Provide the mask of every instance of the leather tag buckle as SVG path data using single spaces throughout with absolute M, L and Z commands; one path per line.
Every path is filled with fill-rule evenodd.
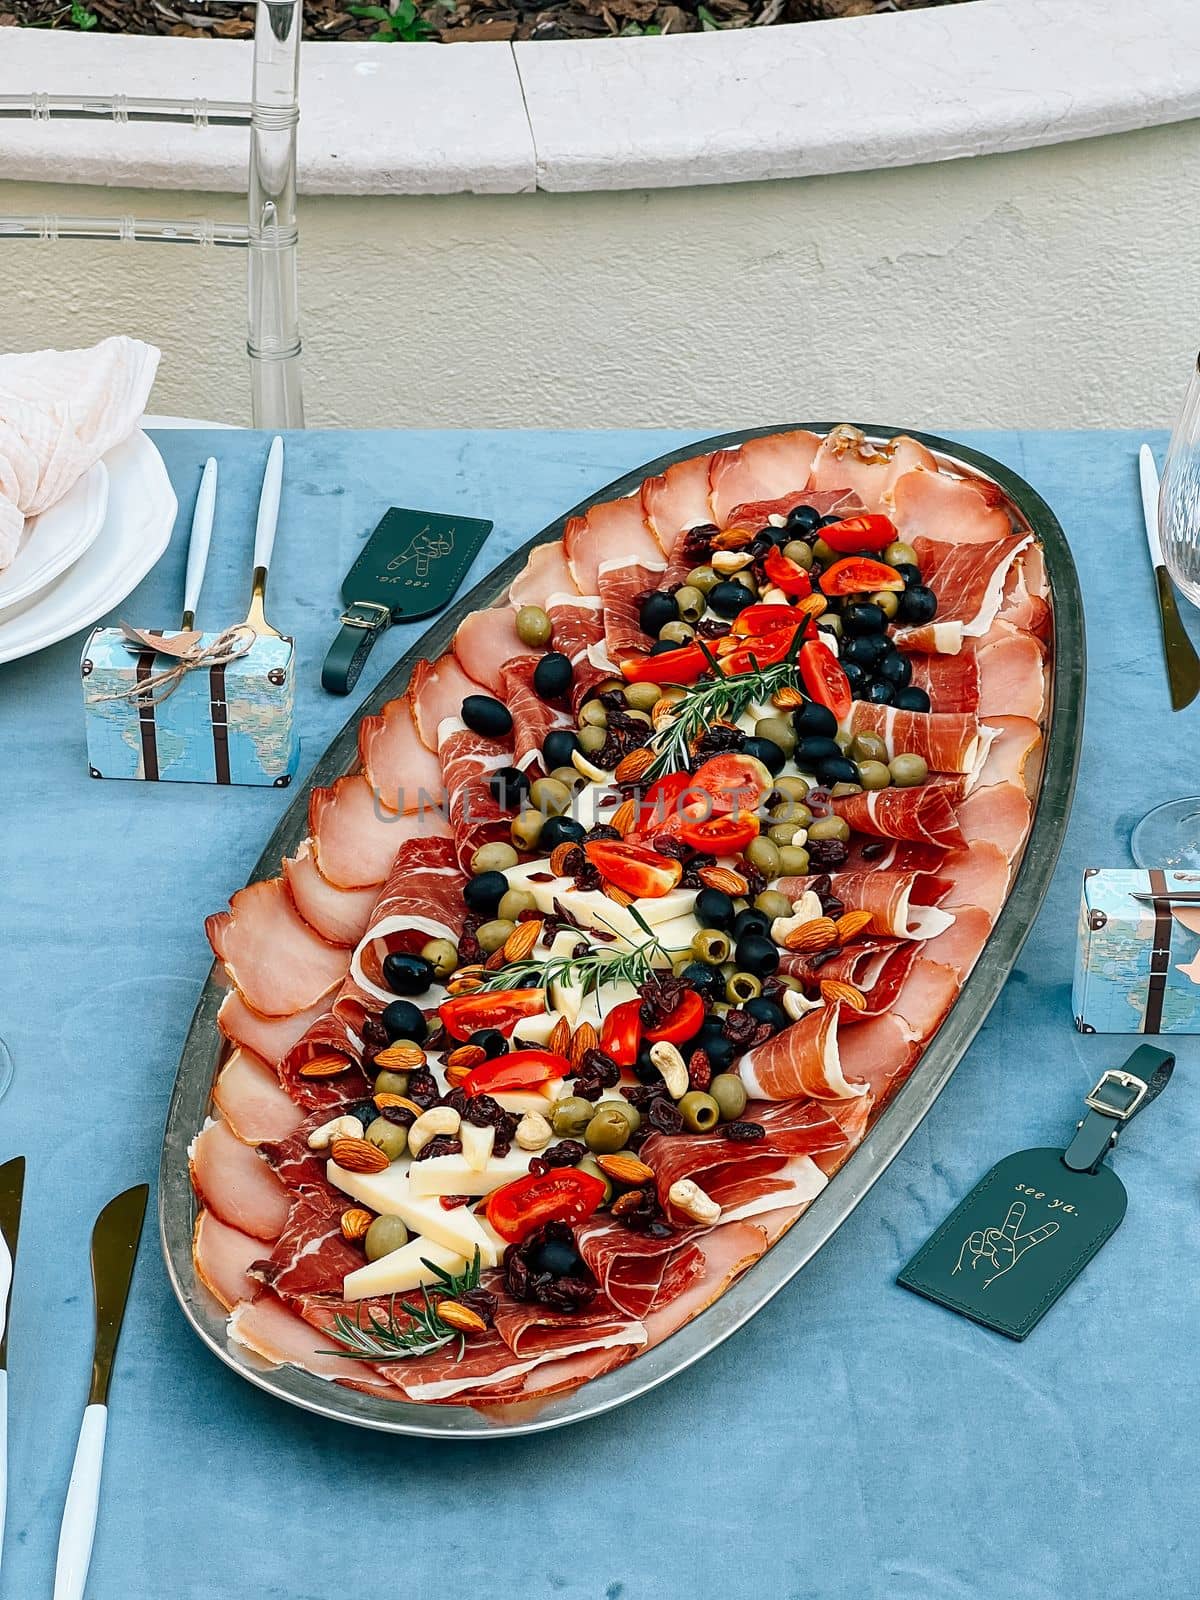
M 1108 1069 L 1086 1097 L 1084 1103 L 1089 1109 L 1125 1122 L 1140 1108 L 1148 1093 L 1148 1086 L 1145 1081 L 1131 1073 L 1120 1069 Z M 1114 1105 L 1103 1097 L 1104 1090 L 1110 1083 L 1133 1092 L 1133 1099 L 1123 1107 Z
M 342 625 L 353 628 L 376 631 L 391 623 L 391 608 L 382 604 L 366 601 L 353 602 L 340 616 L 339 620 Z M 364 612 L 373 613 L 371 617 L 367 618 L 354 614 Z

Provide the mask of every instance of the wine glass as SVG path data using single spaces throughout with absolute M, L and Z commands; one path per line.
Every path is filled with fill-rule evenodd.
M 11 1053 L 3 1038 L 0 1038 L 0 1100 L 4 1096 L 11 1083 L 13 1075 L 13 1061 Z
M 1200 357 L 1193 369 L 1183 409 L 1171 438 L 1159 489 L 1158 522 L 1163 562 L 1173 582 L 1194 605 L 1200 606 Z M 1200 794 L 1164 802 L 1142 818 L 1131 835 L 1131 851 L 1135 864 L 1144 868 L 1179 868 L 1200 870 Z

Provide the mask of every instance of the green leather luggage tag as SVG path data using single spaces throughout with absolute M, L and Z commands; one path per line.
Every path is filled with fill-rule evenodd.
M 330 693 L 347 694 L 354 687 L 374 643 L 391 623 L 416 620 L 438 611 L 452 598 L 493 525 L 491 521 L 393 507 L 387 511 L 348 572 L 341 589 L 345 607 L 340 619 L 342 627 L 327 655 L 322 672 L 322 686 Z
M 898 1283 L 1012 1339 L 1022 1341 L 1120 1225 L 1126 1212 L 1127 1194 L 1119 1177 L 1103 1163 L 1126 1123 L 1165 1088 L 1175 1064 L 1171 1054 L 1144 1044 L 1133 1053 L 1122 1070 L 1107 1070 L 1084 1101 L 1088 1109 L 1067 1149 L 1035 1148 L 1008 1156 L 991 1169 L 904 1267 Z

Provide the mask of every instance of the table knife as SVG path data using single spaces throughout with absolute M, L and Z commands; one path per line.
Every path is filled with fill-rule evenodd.
M 91 1261 L 95 1303 L 95 1337 L 91 1383 L 69 1483 L 59 1539 L 53 1600 L 83 1600 L 96 1525 L 107 1418 L 108 1391 L 148 1198 L 148 1185 L 140 1184 L 115 1197 L 101 1210 L 92 1232 Z
M 25 1157 L 16 1157 L 0 1167 L 0 1561 L 2 1561 L 6 1503 L 7 1461 L 7 1354 L 9 1315 L 13 1274 L 17 1248 L 25 1170 Z
M 260 494 L 256 526 L 253 561 L 252 598 L 244 624 L 260 636 L 280 637 L 279 633 L 266 619 L 264 610 L 266 586 L 278 521 L 283 470 L 284 444 L 282 437 L 276 435 L 270 447 Z
M 205 574 L 213 524 L 218 467 L 216 459 L 209 457 L 204 468 L 194 510 L 189 539 L 186 567 L 184 601 L 181 629 L 186 632 L 194 629 L 196 612 Z
M 1146 533 L 1156 580 L 1162 639 L 1173 711 L 1184 709 L 1200 692 L 1200 661 L 1180 618 L 1170 576 L 1164 561 L 1159 532 L 1159 478 L 1153 454 L 1149 446 L 1143 443 L 1139 453 L 1139 475 Z

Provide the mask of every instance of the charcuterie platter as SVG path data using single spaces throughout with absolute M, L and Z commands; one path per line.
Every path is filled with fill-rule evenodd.
M 1059 524 L 1033 489 L 991 459 L 930 436 L 841 426 L 753 430 L 707 440 L 627 474 L 545 530 L 435 624 L 338 736 L 267 846 L 251 883 L 207 923 L 217 962 L 194 1016 L 168 1118 L 159 1188 L 164 1251 L 180 1305 L 209 1348 L 258 1386 L 323 1415 L 394 1432 L 475 1437 L 556 1427 L 616 1406 L 682 1370 L 737 1329 L 797 1272 L 863 1197 L 941 1090 L 1006 979 L 1047 887 L 1069 813 L 1081 727 L 1085 646 L 1075 569 Z

